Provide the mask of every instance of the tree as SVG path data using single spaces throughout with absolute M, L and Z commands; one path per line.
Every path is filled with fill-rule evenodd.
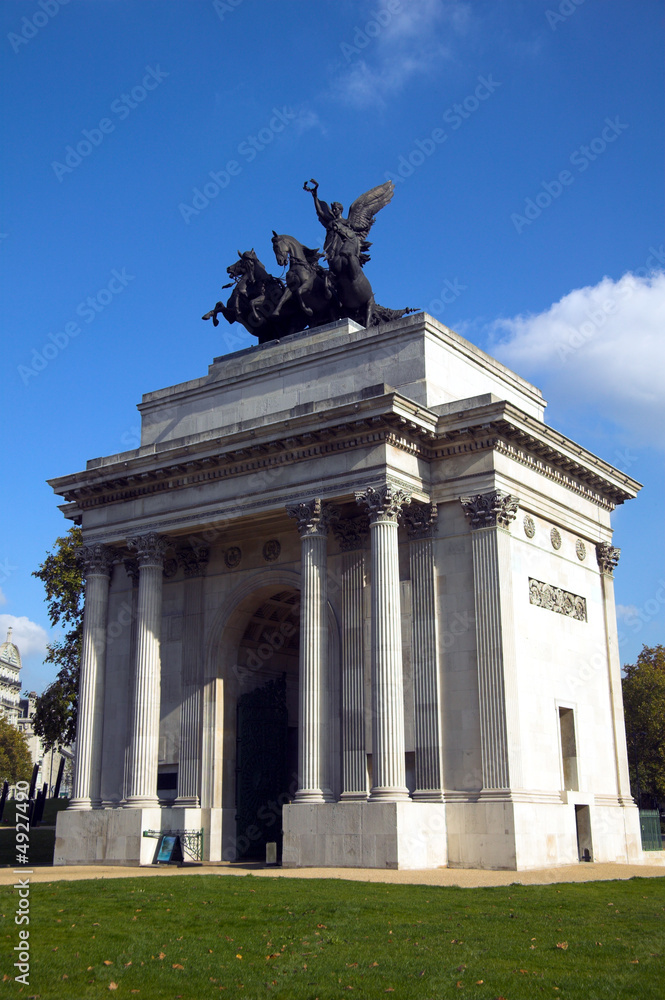
M 4 717 L 0 717 L 0 784 L 6 780 L 11 784 L 15 784 L 19 781 L 30 781 L 33 767 L 30 751 L 24 735 Z
M 54 746 L 71 744 L 76 736 L 77 703 L 82 639 L 84 586 L 82 572 L 77 559 L 77 551 L 82 542 L 81 529 L 73 526 L 65 536 L 56 539 L 54 551 L 48 554 L 44 562 L 32 575 L 43 581 L 46 591 L 49 619 L 53 626 L 59 626 L 65 630 L 62 638 L 48 646 L 45 662 L 58 666 L 56 680 L 37 698 L 33 724 L 35 733 L 41 737 L 46 751 Z
M 658 645 L 651 648 L 644 645 L 635 665 L 626 665 L 622 685 L 631 787 L 640 807 L 645 803 L 654 806 L 665 800 L 665 646 Z

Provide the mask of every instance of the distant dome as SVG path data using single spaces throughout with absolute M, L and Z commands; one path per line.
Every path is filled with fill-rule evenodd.
M 9 665 L 17 670 L 21 670 L 21 659 L 19 649 L 11 640 L 12 632 L 12 628 L 9 626 L 6 641 L 0 645 L 0 662 Z

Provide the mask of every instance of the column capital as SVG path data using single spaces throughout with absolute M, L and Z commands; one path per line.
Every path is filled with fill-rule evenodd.
M 369 531 L 369 520 L 366 514 L 361 514 L 355 517 L 341 517 L 332 524 L 333 530 L 342 551 L 353 551 L 361 548 L 366 537 Z
M 210 550 L 209 546 L 202 544 L 192 544 L 179 547 L 176 552 L 176 556 L 178 564 L 183 567 L 186 578 L 193 578 L 204 575 L 210 555 Z
M 438 507 L 432 503 L 421 503 L 413 501 L 409 505 L 404 507 L 401 514 L 401 519 L 406 528 L 409 538 L 413 540 L 427 538 L 432 536 L 436 527 L 438 518 Z
M 329 527 L 337 518 L 337 512 L 332 506 L 323 504 L 320 497 L 286 506 L 287 516 L 297 519 L 297 528 L 301 537 L 312 535 L 327 535 Z
M 149 533 L 145 535 L 132 537 L 127 540 L 127 547 L 131 550 L 136 550 L 139 568 L 147 566 L 153 566 L 163 568 L 165 554 L 171 543 L 169 538 L 155 533 Z
M 355 492 L 355 497 L 358 504 L 363 505 L 367 508 L 370 524 L 380 521 L 391 521 L 396 522 L 403 506 L 409 503 L 411 499 L 411 494 L 390 480 L 384 484 L 375 488 L 371 486 L 364 491 Z
M 613 572 L 619 561 L 621 549 L 612 546 L 604 542 L 596 543 L 596 555 L 599 568 L 604 575 L 613 576 Z
M 103 544 L 98 543 L 91 545 L 83 545 L 78 548 L 76 555 L 77 561 L 82 571 L 83 576 L 99 575 L 110 576 L 114 559 L 116 554 L 114 550 Z
M 460 501 L 472 529 L 495 527 L 509 528 L 517 513 L 519 505 L 519 498 L 500 490 L 495 490 L 488 493 L 461 497 Z

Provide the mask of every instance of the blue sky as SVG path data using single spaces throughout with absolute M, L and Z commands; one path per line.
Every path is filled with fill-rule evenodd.
M 199 317 L 214 305 L 236 251 L 253 247 L 271 271 L 279 273 L 269 240 L 273 228 L 320 247 L 323 235 L 302 181 L 315 176 L 323 198 L 345 204 L 390 176 L 397 184 L 394 198 L 375 224 L 369 276 L 379 303 L 424 309 L 540 386 L 548 399 L 547 422 L 645 484 L 640 496 L 614 513 L 615 543 L 624 550 L 615 576 L 623 661 L 632 661 L 643 644 L 663 642 L 663 399 L 665 284 L 662 222 L 663 6 L 660 0 L 375 0 L 316 0 L 69 0 L 5 0 L 0 6 L 1 84 L 4 119 L 1 213 L 4 449 L 0 630 L 11 624 L 24 657 L 23 686 L 40 691 L 51 678 L 41 659 L 50 632 L 41 584 L 30 575 L 67 525 L 46 479 L 83 469 L 86 459 L 137 447 L 141 393 L 203 375 L 212 358 L 255 342 L 238 326 L 204 324 Z

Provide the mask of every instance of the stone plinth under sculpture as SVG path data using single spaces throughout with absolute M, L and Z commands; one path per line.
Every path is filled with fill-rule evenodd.
M 86 471 L 51 482 L 67 502 L 63 512 L 83 525 L 87 598 L 77 776 L 72 807 L 58 817 L 56 863 L 147 863 L 155 849 L 144 830 L 203 829 L 206 861 L 265 858 L 265 843 L 276 841 L 283 865 L 395 867 L 476 866 L 518 869 L 576 862 L 587 849 L 596 861 L 635 861 L 641 857 L 638 818 L 629 790 L 612 577 L 618 553 L 612 546 L 610 512 L 639 491 L 637 483 L 545 425 L 540 391 L 426 314 L 416 314 L 368 330 L 347 319 L 216 359 L 205 377 L 144 396 L 141 445 L 137 450 L 92 461 Z

